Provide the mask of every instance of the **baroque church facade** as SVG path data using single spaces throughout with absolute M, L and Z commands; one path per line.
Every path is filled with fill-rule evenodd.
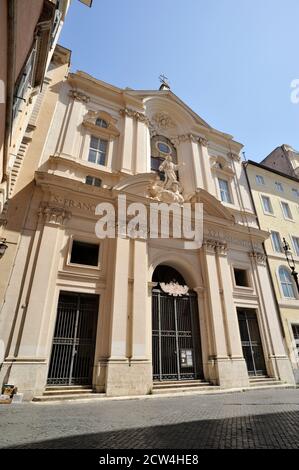
M 1 236 L 6 238 L 9 247 L 2 260 L 0 335 L 6 349 L 0 372 L 1 383 L 14 383 L 28 400 L 43 395 L 46 391 L 82 387 L 110 396 L 143 395 L 167 387 L 188 384 L 225 389 L 248 387 L 259 378 L 271 378 L 279 383 L 294 384 L 294 377 L 286 349 L 266 261 L 263 245 L 269 234 L 259 229 L 240 156 L 242 146 L 230 136 L 211 127 L 175 95 L 165 83 L 159 90 L 142 90 L 120 89 L 82 72 L 69 73 L 69 52 L 58 45 L 54 54 L 43 99 L 37 105 L 35 112 L 36 128 L 28 149 L 6 213 L 2 218 Z M 95 235 L 96 207 L 99 203 L 110 203 L 117 209 L 118 195 L 125 195 L 129 203 L 142 202 L 147 208 L 153 200 L 161 200 L 156 184 L 163 186 L 163 168 L 168 160 L 176 165 L 175 187 L 168 188 L 181 202 L 185 200 L 203 203 L 203 246 L 190 249 L 185 239 L 153 239 L 121 237 L 100 239 Z

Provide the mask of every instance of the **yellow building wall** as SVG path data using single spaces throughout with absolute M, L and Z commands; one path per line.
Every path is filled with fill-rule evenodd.
M 261 229 L 269 231 L 275 231 L 280 234 L 281 240 L 285 238 L 291 249 L 297 266 L 297 270 L 299 270 L 299 256 L 297 255 L 293 244 L 292 237 L 299 237 L 299 183 L 290 178 L 281 176 L 271 171 L 249 164 L 248 163 L 247 170 L 253 197 Z M 271 275 L 279 308 L 284 331 L 287 349 L 292 363 L 297 382 L 299 382 L 299 356 L 292 329 L 293 324 L 299 324 L 299 294 L 294 283 L 295 299 L 284 298 L 279 279 L 278 271 L 280 266 L 288 267 L 284 252 L 283 253 L 275 252 L 270 235 L 265 244 Z M 269 196 L 274 214 L 267 214 L 263 208 L 262 195 Z M 292 214 L 292 220 L 286 219 L 283 213 L 281 203 L 283 201 L 288 203 Z M 256 175 L 262 176 L 264 180 L 264 184 L 257 184 Z M 277 182 L 281 183 L 283 187 L 283 192 L 277 191 L 275 183 Z M 298 190 L 298 196 L 295 195 L 294 189 Z

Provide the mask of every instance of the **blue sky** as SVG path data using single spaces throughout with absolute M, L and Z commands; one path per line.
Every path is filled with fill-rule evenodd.
M 90 9 L 73 0 L 60 40 L 61 44 L 72 50 L 72 70 L 83 70 L 102 80 L 122 88 L 127 86 L 136 89 L 157 89 L 159 85 L 158 75 L 162 72 L 169 77 L 172 91 L 212 126 L 219 130 L 232 134 L 236 140 L 244 144 L 246 157 L 259 161 L 278 145 L 288 143 L 299 150 L 299 104 L 292 104 L 290 97 L 292 80 L 299 79 L 299 30 L 298 26 L 299 12 L 298 0 L 145 0 L 93 0 L 93 7 Z

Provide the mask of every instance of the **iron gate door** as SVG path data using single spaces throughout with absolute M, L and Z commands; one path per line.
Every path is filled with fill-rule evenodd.
M 260 375 L 266 375 L 266 369 L 263 351 L 259 329 L 258 323 L 255 311 L 245 310 L 238 310 L 238 318 L 241 338 L 243 353 L 247 366 L 248 374 L 253 376 Z
M 47 383 L 51 385 L 90 385 L 92 381 L 92 372 L 94 360 L 96 331 L 98 314 L 99 296 L 95 295 L 81 294 L 62 292 L 59 297 L 57 316 Z
M 152 328 L 153 379 L 161 381 L 166 380 L 182 380 L 203 378 L 203 373 L 198 313 L 197 298 L 196 293 L 190 293 L 181 297 L 176 297 L 166 294 L 159 290 L 153 290 L 152 295 L 152 318 L 153 323 Z

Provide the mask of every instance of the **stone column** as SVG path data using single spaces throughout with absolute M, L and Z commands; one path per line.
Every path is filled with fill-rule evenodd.
M 62 135 L 61 146 L 61 150 L 62 154 L 74 157 L 77 153 L 75 150 L 76 140 L 73 136 L 77 136 L 77 127 L 81 124 L 84 111 L 86 108 L 85 104 L 87 104 L 90 100 L 89 96 L 75 90 L 70 90 L 69 94 L 70 100 L 67 119 L 65 124 L 64 131 Z
M 204 189 L 209 193 L 215 196 L 215 185 L 212 176 L 210 162 L 210 157 L 208 151 L 208 141 L 204 138 L 199 138 L 199 144 L 201 151 L 201 156 L 202 168 L 204 184 Z
M 210 317 L 211 331 L 212 336 L 210 356 L 208 360 L 209 378 L 212 382 L 221 384 L 225 379 L 222 374 L 223 364 L 226 364 L 229 360 L 227 352 L 227 347 L 225 333 L 225 327 L 223 318 L 220 294 L 220 289 L 217 265 L 216 260 L 216 243 L 212 240 L 206 240 L 203 246 L 206 267 L 207 299 L 206 305 L 209 311 L 205 313 Z
M 203 177 L 203 173 L 201 169 L 199 148 L 198 139 L 192 135 L 190 135 L 193 162 L 194 176 L 194 181 L 195 189 L 204 187 Z
M 128 317 L 130 314 L 128 307 L 130 302 L 129 293 L 129 277 L 130 259 L 131 255 L 130 250 L 130 239 L 117 237 L 115 240 L 115 256 L 113 286 L 111 304 L 110 357 L 107 362 L 106 394 L 111 396 L 126 395 L 129 387 L 129 375 L 130 371 L 128 343 Z
M 227 341 L 228 352 L 231 362 L 231 386 L 239 387 L 243 386 L 245 387 L 249 385 L 248 374 L 246 363 L 243 354 L 238 320 L 237 313 L 232 294 L 233 288 L 230 268 L 227 255 L 227 243 L 218 242 L 216 246 L 216 255 L 219 272 L 219 277 L 222 299 L 223 316 Z
M 60 232 L 60 228 L 72 214 L 61 208 L 46 205 L 40 209 L 40 220 L 38 225 L 34 242 L 33 259 L 30 260 L 24 285 L 10 349 L 10 353 L 5 362 L 7 369 L 7 379 L 18 387 L 20 391 L 24 392 L 25 398 L 30 399 L 36 394 L 42 393 L 46 383 L 47 371 L 47 357 L 48 345 L 41 340 L 43 336 L 43 328 L 47 327 L 47 318 L 50 314 L 48 310 L 47 301 L 51 302 L 54 292 L 59 256 L 59 248 L 58 244 Z
M 136 135 L 135 158 L 135 171 L 137 174 L 147 172 L 147 167 L 148 159 L 150 155 L 148 157 L 147 140 L 147 136 L 148 130 L 146 124 L 146 117 L 138 112 L 136 126 L 137 126 Z
M 132 173 L 133 165 L 133 149 L 134 127 L 134 111 L 127 108 L 123 108 L 120 112 L 124 119 L 122 144 L 121 157 L 120 171 Z
M 288 357 L 283 343 L 282 332 L 278 317 L 279 313 L 276 307 L 273 290 L 271 289 L 270 276 L 266 263 L 266 257 L 263 252 L 253 251 L 249 253 L 251 260 L 255 287 L 259 298 L 259 310 L 256 314 L 260 316 L 259 320 L 261 338 L 263 339 L 264 352 L 267 369 L 269 374 L 285 382 L 293 384 L 295 381 L 290 361 Z
M 133 271 L 134 275 L 133 286 L 132 313 L 132 334 L 131 339 L 132 341 L 130 374 L 132 378 L 131 387 L 132 391 L 136 394 L 148 394 L 152 386 L 152 367 L 150 354 L 151 352 L 151 313 L 148 309 L 148 263 L 147 240 L 137 239 L 134 242 L 134 252 Z

